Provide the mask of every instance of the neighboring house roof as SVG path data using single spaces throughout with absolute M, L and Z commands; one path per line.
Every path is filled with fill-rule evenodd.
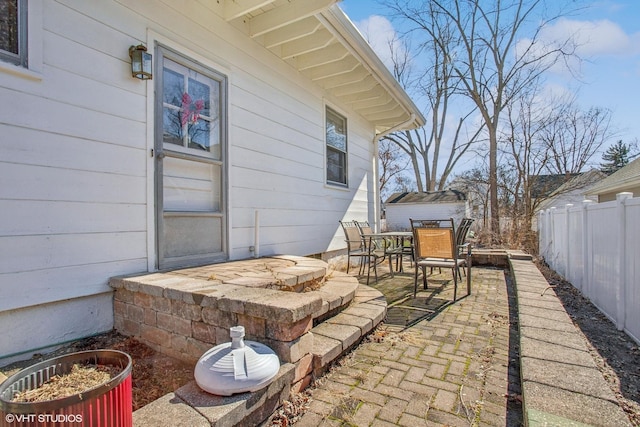
M 530 186 L 530 198 L 535 199 L 548 196 L 562 185 L 579 174 L 550 174 L 548 175 L 535 175 L 529 176 Z
M 605 193 L 620 192 L 624 191 L 630 188 L 640 186 L 640 158 L 638 158 L 607 177 L 587 191 L 587 195 L 591 196 Z
M 566 195 L 580 191 L 584 194 L 592 187 L 607 175 L 596 169 L 591 170 L 577 175 L 573 178 L 563 184 L 551 193 L 546 200 L 541 203 L 538 209 L 545 209 L 549 206 L 553 205 L 557 199 L 562 198 L 563 195 Z
M 426 119 L 349 19 L 335 3 L 339 0 L 254 0 L 234 1 L 226 0 L 225 13 L 227 21 L 237 20 L 238 25 L 247 29 L 248 35 L 329 92 L 337 99 L 349 105 L 366 119 L 374 124 L 378 134 L 398 130 L 422 127 Z
M 393 193 L 385 202 L 385 204 L 419 203 L 449 203 L 462 202 L 466 201 L 466 195 L 462 192 L 455 190 L 446 190 L 444 191 L 422 192 L 413 192 Z

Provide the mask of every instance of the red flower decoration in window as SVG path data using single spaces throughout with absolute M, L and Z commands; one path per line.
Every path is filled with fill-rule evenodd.
M 203 111 L 205 104 L 203 99 L 193 101 L 191 97 L 188 93 L 183 93 L 182 100 L 182 106 L 181 123 L 183 127 L 187 124 L 193 124 L 197 123 L 200 113 Z

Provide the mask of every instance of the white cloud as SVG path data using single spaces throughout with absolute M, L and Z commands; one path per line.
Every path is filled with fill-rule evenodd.
M 525 54 L 535 58 L 542 56 L 544 52 L 548 52 L 567 43 L 565 51 L 574 49 L 575 56 L 562 58 L 551 67 L 550 71 L 568 77 L 582 75 L 582 60 L 589 61 L 595 61 L 605 57 L 630 58 L 640 55 L 640 33 L 628 34 L 617 24 L 609 20 L 574 20 L 563 18 L 553 24 L 545 27 L 541 31 L 535 44 L 531 47 L 531 39 L 520 39 L 516 47 L 516 55 Z M 550 57 L 549 61 L 554 61 L 554 57 Z
M 392 24 L 387 18 L 377 15 L 372 15 L 361 21 L 355 22 L 356 26 L 378 56 L 389 70 L 393 69 L 393 54 L 397 57 L 405 55 L 406 48 L 399 38 Z
M 609 20 L 582 21 L 563 18 L 559 20 L 554 24 L 544 28 L 541 34 L 541 40 L 549 42 L 559 40 L 565 40 L 571 38 L 575 41 L 578 55 L 587 58 L 605 55 L 634 55 L 640 53 L 640 47 L 637 42 L 640 37 L 638 33 L 631 35 L 626 34 L 619 25 Z

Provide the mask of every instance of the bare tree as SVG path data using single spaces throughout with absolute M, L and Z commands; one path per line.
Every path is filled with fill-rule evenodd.
M 536 178 L 545 168 L 549 160 L 549 154 L 541 140 L 541 135 L 549 122 L 551 111 L 537 95 L 537 86 L 531 86 L 529 91 L 507 106 L 505 113 L 505 122 L 498 137 L 502 148 L 501 164 L 504 173 L 498 173 L 498 184 L 502 191 L 509 193 L 510 204 L 501 200 L 501 219 L 508 224 L 502 224 L 502 241 L 513 247 L 520 247 L 526 250 L 535 252 L 536 235 L 531 230 L 532 220 L 537 204 L 541 203 L 542 199 L 532 197 L 534 186 L 539 182 Z M 505 173 L 504 168 L 510 172 Z
M 409 162 L 407 159 L 403 159 L 403 157 L 399 147 L 387 140 L 384 139 L 379 142 L 378 156 L 380 167 L 379 180 L 380 194 L 384 200 L 390 191 L 394 191 L 390 189 L 391 184 L 398 184 L 398 181 L 404 171 L 408 168 Z
M 535 250 L 535 237 L 531 230 L 533 219 L 540 206 L 550 198 L 564 194 L 588 184 L 591 177 L 574 178 L 586 168 L 605 140 L 611 137 L 608 111 L 596 108 L 582 110 L 576 104 L 574 98 L 542 98 L 537 85 L 532 85 L 506 107 L 499 135 L 501 162 L 511 173 L 499 174 L 498 183 L 503 192 L 509 193 L 508 199 L 500 199 L 501 213 L 510 220 L 509 234 L 504 240 L 530 250 Z M 554 179 L 544 186 L 549 173 L 553 175 L 561 175 L 560 180 Z
M 549 198 L 564 194 L 587 185 L 598 176 L 592 174 L 577 178 L 577 174 L 583 171 L 597 152 L 598 143 L 589 142 L 608 135 L 609 123 L 601 114 L 593 114 L 594 108 L 582 110 L 570 99 L 551 99 L 541 96 L 539 86 L 532 84 L 522 95 L 506 106 L 498 135 L 499 142 L 497 179 L 498 199 L 502 234 L 501 241 L 513 247 L 520 247 L 530 251 L 536 251 L 536 236 L 531 227 L 536 212 Z M 476 199 L 485 203 L 490 203 L 483 196 L 489 182 L 489 171 L 486 163 L 480 162 L 481 166 L 464 175 L 466 186 L 477 191 Z M 548 182 L 549 173 L 562 176 L 560 180 L 554 179 Z M 557 164 L 574 166 L 557 170 Z M 588 135 L 581 138 L 573 138 L 573 134 Z M 483 237 L 489 237 L 491 233 L 483 233 Z
M 495 238 L 499 240 L 498 183 L 498 137 L 501 113 L 524 90 L 563 57 L 573 54 L 575 48 L 569 40 L 549 45 L 542 42 L 540 35 L 543 28 L 561 15 L 557 14 L 549 18 L 542 16 L 546 11 L 544 0 L 393 0 L 386 3 L 400 16 L 412 24 L 416 31 L 423 32 L 447 53 L 446 60 L 451 65 L 452 75 L 459 80 L 461 92 L 474 102 L 486 127 L 489 143 L 489 175 L 491 226 Z M 445 22 L 447 29 L 454 31 L 453 43 L 441 42 L 436 29 L 443 28 L 445 23 L 434 26 L 434 22 Z
M 447 58 L 447 51 L 440 47 L 453 41 L 453 32 L 445 26 L 437 27 L 442 23 L 434 23 L 433 31 L 439 35 L 439 43 L 432 40 L 423 41 L 418 51 L 426 51 L 426 66 L 420 75 L 416 75 L 410 54 L 411 50 L 410 38 L 400 41 L 395 35 L 387 40 L 384 48 L 389 50 L 383 56 L 390 58 L 391 64 L 387 64 L 396 78 L 405 89 L 418 97 L 426 100 L 429 109 L 425 116 L 430 117 L 430 126 L 410 131 L 397 132 L 382 138 L 392 142 L 402 149 L 410 159 L 418 192 L 444 189 L 447 181 L 455 166 L 460 159 L 478 139 L 482 125 L 474 125 L 469 131 L 467 123 L 476 109 L 472 104 L 465 113 L 457 115 L 457 121 L 450 122 L 450 102 L 452 97 L 459 96 L 457 86 L 460 82 L 453 75 L 453 69 Z M 372 29 L 364 28 L 365 37 L 370 38 L 366 35 Z
M 581 172 L 605 143 L 616 135 L 616 131 L 611 127 L 611 111 L 598 107 L 592 107 L 587 110 L 582 110 L 576 103 L 575 98 L 560 102 L 541 136 L 544 144 L 543 148 L 549 152 L 550 158 L 546 166 L 549 173 L 562 174 L 571 174 Z

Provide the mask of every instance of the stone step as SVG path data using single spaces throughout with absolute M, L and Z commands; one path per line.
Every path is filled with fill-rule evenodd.
M 159 351 L 194 362 L 210 347 L 228 340 L 228 326 L 239 324 L 245 326 L 251 339 L 270 346 L 283 362 L 279 378 L 264 390 L 227 397 L 214 396 L 201 391 L 194 382 L 135 412 L 134 425 L 175 425 L 176 421 L 189 425 L 251 425 L 262 417 L 268 416 L 289 394 L 303 389 L 332 362 L 354 346 L 384 319 L 386 312 L 386 300 L 378 290 L 359 284 L 357 278 L 338 271 L 330 271 L 324 261 L 294 256 L 273 257 L 111 279 L 110 285 L 116 289 L 115 308 L 116 327 L 123 332 L 137 336 Z
M 313 292 L 322 298 L 322 307 L 312 315 L 316 324 L 334 315 L 349 305 L 354 298 L 359 284 L 356 278 L 340 272 L 333 272 L 328 275 L 320 289 Z
M 240 425 L 244 426 L 257 425 L 272 414 L 289 396 L 291 383 L 294 377 L 295 365 L 288 363 L 282 365 L 279 372 L 271 383 L 261 390 L 226 396 L 219 396 L 210 394 L 202 391 L 193 380 L 173 393 L 170 393 L 134 412 L 133 417 L 133 424 L 137 427 L 190 426 L 188 427 L 209 426 L 223 427 Z
M 329 365 L 352 348 L 367 334 L 380 324 L 386 317 L 387 303 L 383 294 L 375 289 L 365 285 L 357 285 L 352 303 L 339 313 L 311 329 L 314 338 L 312 350 L 313 358 L 313 374 L 318 376 L 328 369 Z

